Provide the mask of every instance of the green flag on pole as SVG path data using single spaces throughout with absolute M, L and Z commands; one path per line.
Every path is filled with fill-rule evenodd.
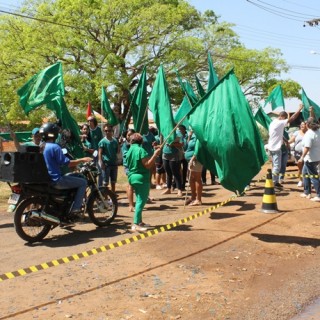
M 169 144 L 174 141 L 175 137 L 175 132 L 172 132 L 175 126 L 172 112 L 169 94 L 168 88 L 164 71 L 162 64 L 158 70 L 155 82 L 153 86 L 151 94 L 149 100 L 149 107 L 153 114 L 153 117 L 158 129 L 165 139 L 169 138 L 168 139 Z
M 273 110 L 277 108 L 278 107 L 283 107 L 283 109 L 285 109 L 285 105 L 282 88 L 281 85 L 277 85 L 272 91 L 265 102 L 264 107 L 264 109 L 269 102 L 271 105 L 271 109 Z
M 68 142 L 67 148 L 70 154 L 75 158 L 80 158 L 84 156 L 83 148 L 80 137 L 80 130 L 78 125 L 76 121 L 70 113 L 63 97 L 59 99 L 57 98 L 51 101 L 46 104 L 49 109 L 55 112 L 57 118 L 61 120 L 62 125 L 62 129 L 69 129 L 72 135 L 72 138 L 70 142 Z
M 106 92 L 104 87 L 102 87 L 101 94 L 101 108 L 103 112 L 103 116 L 108 120 L 108 124 L 109 124 L 112 126 L 114 126 L 118 124 L 119 122 L 111 108 Z
M 19 101 L 21 106 L 26 114 L 28 115 L 30 111 L 57 98 L 64 96 L 64 86 L 62 68 L 61 62 L 57 62 L 36 74 L 25 84 L 20 88 L 19 88 L 17 92 L 20 97 Z
M 208 53 L 208 60 L 209 72 L 209 76 L 208 83 L 207 92 L 211 90 L 218 82 L 219 80 L 214 67 L 213 63 L 212 58 L 209 52 Z
M 188 118 L 186 116 L 192 108 L 192 107 L 190 104 L 190 102 L 187 96 L 185 95 L 181 104 L 179 108 L 174 116 L 174 119 L 175 123 L 179 123 L 183 118 L 185 119 L 181 122 L 182 126 L 183 124 L 187 129 L 189 126 Z
M 272 120 L 271 119 L 264 111 L 261 107 L 260 105 L 258 109 L 258 110 L 254 116 L 254 119 L 263 127 L 268 130 L 269 128 L 269 126 Z
M 184 94 L 187 95 L 188 98 L 191 104 L 194 105 L 198 100 L 198 99 L 191 85 L 188 81 L 185 80 L 185 81 L 182 80 L 177 70 L 175 70 L 180 86 Z
M 316 122 L 320 117 L 320 108 L 315 102 L 308 98 L 303 88 L 302 87 L 301 95 L 301 99 L 304 106 L 302 113 L 303 119 L 306 120 L 311 116 L 309 111 L 310 107 L 313 107 L 315 118 L 316 116 Z
M 17 92 L 20 97 L 20 104 L 26 114 L 42 105 L 46 105 L 46 107 L 54 112 L 56 116 L 62 123 L 62 129 L 69 129 L 72 134 L 73 139 L 70 142 L 68 146 L 69 147 L 68 151 L 76 158 L 83 157 L 83 150 L 80 139 L 80 131 L 76 121 L 69 112 L 63 97 L 65 93 L 61 61 L 54 64 L 41 71 L 30 79 L 27 83 L 20 88 Z
M 198 93 L 199 96 L 202 97 L 205 95 L 205 90 L 204 90 L 198 77 L 196 76 L 198 75 L 195 75 L 196 85 Z
M 221 183 L 226 189 L 241 193 L 259 171 L 267 159 L 262 140 L 251 110 L 232 69 L 226 76 L 219 81 L 217 85 L 206 94 L 193 108 L 190 113 L 189 122 L 197 138 L 200 142 L 202 147 L 206 149 L 208 155 L 207 158 L 211 158 L 215 160 L 218 175 Z M 210 160 L 202 163 L 207 169 L 214 169 Z
M 148 133 L 149 126 L 148 119 L 148 111 L 147 88 L 146 67 L 144 67 L 143 71 L 140 78 L 138 85 L 134 93 L 133 97 L 131 101 L 131 109 L 133 118 L 133 122 L 135 131 L 141 134 L 145 134 Z

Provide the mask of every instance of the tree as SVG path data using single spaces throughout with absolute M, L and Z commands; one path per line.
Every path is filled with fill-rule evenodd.
M 266 94 L 270 82 L 283 71 L 287 69 L 285 62 L 280 59 L 280 52 L 274 49 L 267 49 L 263 51 L 248 50 L 241 45 L 238 35 L 232 30 L 232 24 L 220 21 L 213 11 L 208 11 L 202 14 L 184 0 L 27 0 L 21 10 L 21 14 L 27 18 L 4 15 L 0 16 L 0 31 L 2 35 L 0 42 L 0 69 L 2 76 L 0 80 L 1 99 L 8 111 L 8 119 L 23 119 L 24 115 L 20 111 L 16 91 L 23 83 L 40 70 L 60 60 L 62 62 L 66 87 L 66 101 L 72 113 L 80 120 L 84 120 L 87 102 L 90 101 L 94 110 L 100 110 L 100 91 L 102 86 L 106 88 L 108 96 L 116 114 L 122 119 L 126 116 L 130 104 L 129 91 L 133 91 L 146 64 L 148 68 L 148 81 L 151 86 L 161 62 L 165 69 L 174 108 L 179 106 L 183 97 L 183 93 L 176 78 L 176 68 L 182 77 L 194 83 L 194 73 L 198 74 L 204 83 L 208 79 L 207 51 L 211 53 L 220 78 L 231 66 L 235 66 L 235 71 L 246 93 L 254 96 Z M 29 115 L 31 122 L 38 123 L 48 112 L 42 109 Z

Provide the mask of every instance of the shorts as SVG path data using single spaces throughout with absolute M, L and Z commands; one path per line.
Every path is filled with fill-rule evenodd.
M 156 173 L 159 174 L 164 174 L 165 172 L 165 170 L 162 164 L 156 164 Z
M 103 170 L 103 182 L 107 185 L 109 185 L 110 180 L 112 184 L 117 182 L 118 166 L 114 165 L 115 166 L 111 166 L 105 165 L 105 170 Z

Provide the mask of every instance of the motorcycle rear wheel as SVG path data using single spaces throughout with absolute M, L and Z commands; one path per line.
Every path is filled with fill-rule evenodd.
M 93 223 L 98 226 L 103 227 L 109 225 L 113 221 L 117 214 L 118 206 L 117 198 L 115 194 L 111 191 L 106 188 L 102 187 L 99 189 L 103 197 L 103 202 L 100 198 L 99 191 L 95 190 L 90 194 L 87 205 L 87 211 L 90 218 Z
M 33 218 L 31 215 L 33 211 L 40 212 L 43 210 L 45 204 L 45 200 L 39 197 L 34 197 L 32 198 L 26 199 L 21 202 L 16 209 L 14 217 L 14 224 L 16 232 L 20 238 L 30 243 L 41 241 L 49 232 L 51 230 L 51 226 Z

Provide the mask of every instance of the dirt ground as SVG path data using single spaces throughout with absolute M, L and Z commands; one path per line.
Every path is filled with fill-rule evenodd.
M 216 209 L 171 230 L 100 253 L 44 270 L 0 282 L 0 319 L 129 319 L 173 319 L 290 320 L 320 295 L 320 278 L 319 274 L 320 256 L 320 231 L 319 204 L 299 197 L 302 189 L 297 187 L 297 178 L 287 177 L 283 191 L 276 193 L 276 202 L 280 212 L 271 214 L 261 212 L 265 181 L 256 182 L 246 194 Z M 0 213 L 0 232 L 1 236 L 0 259 L 0 274 L 14 271 L 104 246 L 133 236 L 130 230 L 133 215 L 128 212 L 126 195 L 122 190 L 119 194 L 120 205 L 116 221 L 109 228 L 97 228 L 90 222 L 78 224 L 71 228 L 56 228 L 40 243 L 29 245 L 19 238 L 14 231 L 12 215 L 4 210 Z M 175 194 L 161 195 L 161 191 L 152 189 L 151 194 L 157 200 L 152 204 L 148 204 L 143 214 L 144 220 L 157 228 L 219 204 L 233 195 L 219 185 L 205 185 L 203 195 L 203 207 L 184 207 L 184 201 Z M 295 167 L 288 167 L 289 173 L 296 173 Z M 256 177 L 260 177 L 265 173 L 265 169 Z M 320 319 L 319 315 L 308 319 Z

